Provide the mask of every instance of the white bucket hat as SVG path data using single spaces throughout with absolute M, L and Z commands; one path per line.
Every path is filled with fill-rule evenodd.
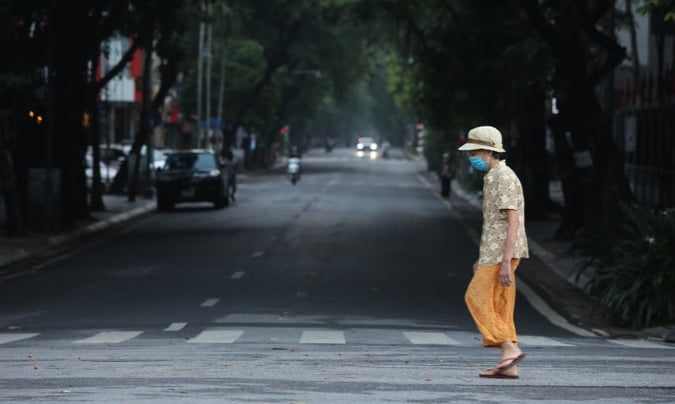
M 484 150 L 494 151 L 501 153 L 505 152 L 502 145 L 502 136 L 499 130 L 491 126 L 480 126 L 474 128 L 469 131 L 467 141 L 457 149 L 461 151 Z

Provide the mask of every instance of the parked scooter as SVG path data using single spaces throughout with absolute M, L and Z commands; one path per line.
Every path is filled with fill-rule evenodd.
M 294 185 L 300 180 L 301 170 L 301 162 L 300 158 L 296 157 L 290 157 L 288 160 L 287 174 L 292 184 Z

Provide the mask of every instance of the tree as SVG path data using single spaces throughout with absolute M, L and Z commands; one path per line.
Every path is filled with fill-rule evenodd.
M 519 0 L 518 4 L 527 15 L 530 22 L 547 44 L 554 60 L 552 84 L 560 113 L 552 117 L 549 123 L 555 138 L 556 152 L 564 192 L 565 208 L 559 234 L 570 235 L 583 228 L 590 231 L 601 231 L 611 228 L 621 202 L 631 201 L 631 194 L 623 169 L 622 161 L 611 135 L 611 118 L 603 107 L 598 96 L 597 87 L 625 57 L 625 51 L 613 38 L 607 19 L 613 13 L 614 1 L 543 3 L 533 0 Z
M 431 129 L 429 133 L 437 137 L 425 150 L 432 169 L 445 151 L 454 152 L 461 133 L 478 124 L 491 124 L 501 128 L 504 133 L 509 159 L 521 174 L 528 202 L 528 217 L 543 217 L 549 207 L 547 162 L 545 146 L 545 98 L 550 61 L 543 43 L 535 38 L 518 11 L 508 3 L 493 1 L 438 1 L 426 2 L 424 8 L 411 1 L 387 1 L 382 5 L 395 21 L 398 27 L 396 39 L 401 58 L 389 62 L 391 86 L 400 105 L 406 104 L 413 110 L 417 120 L 423 122 Z

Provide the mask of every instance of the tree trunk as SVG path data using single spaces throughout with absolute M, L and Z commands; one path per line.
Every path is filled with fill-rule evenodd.
M 150 80 L 152 57 L 152 52 L 153 36 L 149 35 L 145 38 L 146 42 L 143 48 L 144 54 L 144 58 L 142 84 L 142 92 L 141 121 L 139 130 L 135 138 L 130 155 L 135 156 L 128 189 L 128 202 L 135 202 L 139 188 L 139 180 L 141 160 L 141 150 L 143 145 L 148 145 L 148 141 L 151 129 L 150 120 Z M 149 147 L 146 146 L 146 162 L 149 162 L 150 154 Z M 146 188 L 150 184 L 145 184 Z M 150 170 L 150 167 L 145 168 Z
M 7 236 L 21 236 L 26 235 L 27 231 L 24 220 L 24 216 L 15 173 L 12 155 L 9 149 L 9 126 L 8 117 L 0 114 L 0 184 L 2 184 L 2 197 L 4 198 L 6 219 L 5 221 L 6 225 L 5 232 Z
M 52 150 L 48 150 L 54 163 L 54 167 L 61 172 L 60 206 L 58 230 L 67 230 L 73 228 L 77 220 L 89 217 L 87 203 L 85 172 L 84 163 L 87 141 L 82 125 L 87 89 L 87 63 L 90 59 L 89 55 L 77 46 L 62 46 L 54 53 L 53 74 L 51 78 L 53 82 L 51 86 L 53 103 L 51 115 L 46 117 L 57 130 L 53 133 L 54 138 Z M 80 44 L 84 29 L 77 24 L 72 24 L 72 20 L 87 21 L 87 9 L 74 3 L 64 2 L 53 6 L 52 18 L 50 19 L 52 44 Z
M 509 156 L 510 164 L 517 170 L 523 186 L 524 195 L 527 202 L 526 214 L 530 219 L 542 219 L 546 218 L 550 205 L 549 188 L 550 175 L 549 171 L 548 156 L 546 149 L 546 124 L 544 107 L 545 103 L 545 94 L 543 90 L 534 89 L 529 93 L 522 96 L 518 103 L 522 107 L 515 112 L 517 126 L 519 130 L 519 137 L 512 154 L 509 149 Z

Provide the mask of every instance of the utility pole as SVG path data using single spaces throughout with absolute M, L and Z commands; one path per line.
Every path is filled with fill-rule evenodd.
M 206 97 L 205 102 L 206 106 L 205 111 L 205 120 L 207 124 L 206 131 L 202 140 L 202 147 L 208 147 L 209 139 L 211 132 L 211 124 L 210 120 L 211 116 L 211 88 L 212 66 L 212 23 L 211 19 L 212 13 L 212 7 L 210 1 L 207 5 L 208 20 L 207 24 L 206 47 L 205 57 L 206 59 Z
M 217 112 L 217 121 L 222 124 L 224 103 L 225 79 L 226 70 L 227 54 L 227 45 L 226 38 L 223 42 L 223 46 L 221 64 L 220 72 L 219 89 L 218 101 Z M 231 145 L 226 145 L 223 132 L 223 139 L 221 147 L 228 147 Z
M 198 53 L 197 89 L 197 141 L 191 143 L 194 145 L 199 145 L 201 142 L 203 129 L 202 128 L 202 93 L 203 59 L 203 47 L 205 26 L 204 22 L 200 22 L 199 36 Z

